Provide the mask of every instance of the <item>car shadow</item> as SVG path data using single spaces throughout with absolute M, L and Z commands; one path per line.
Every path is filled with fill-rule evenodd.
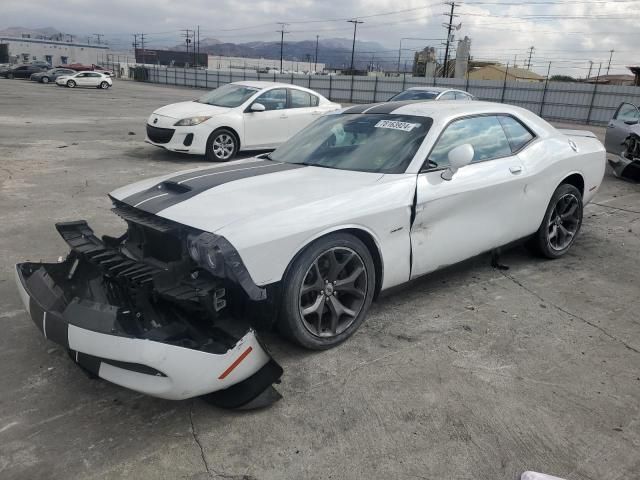
M 149 160 L 159 162 L 171 163 L 176 165 L 187 166 L 198 165 L 204 163 L 213 165 L 227 163 L 225 162 L 208 162 L 203 155 L 193 155 L 185 153 L 175 152 L 170 151 L 147 144 L 141 144 L 125 150 L 124 154 L 129 158 L 140 160 Z M 240 160 L 250 158 L 263 153 L 271 151 L 272 150 L 257 150 L 255 151 L 245 151 L 238 153 L 234 160 Z

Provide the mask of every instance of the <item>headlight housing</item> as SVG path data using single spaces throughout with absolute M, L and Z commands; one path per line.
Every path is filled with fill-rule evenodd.
M 220 277 L 224 277 L 224 258 L 217 244 L 218 237 L 210 233 L 203 233 L 196 235 L 189 235 L 187 238 L 187 247 L 189 255 L 196 264 L 212 273 L 212 274 Z
M 194 117 L 184 118 L 175 123 L 174 126 L 194 126 L 204 122 L 211 118 L 211 116 L 196 116 Z

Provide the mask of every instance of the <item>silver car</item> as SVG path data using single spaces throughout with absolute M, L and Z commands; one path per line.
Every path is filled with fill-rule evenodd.
M 608 160 L 616 176 L 623 177 L 635 180 L 640 182 L 640 111 L 638 107 L 630 103 L 625 102 L 620 105 L 613 117 L 608 124 L 605 139 L 605 147 L 608 154 Z
M 476 98 L 468 92 L 461 90 L 442 87 L 437 87 L 426 86 L 422 87 L 413 87 L 403 91 L 391 97 L 388 101 L 421 100 L 475 100 Z

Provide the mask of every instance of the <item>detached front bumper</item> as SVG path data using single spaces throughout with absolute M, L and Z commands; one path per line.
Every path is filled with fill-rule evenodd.
M 229 328 L 186 322 L 177 315 L 172 321 L 173 306 L 161 303 L 162 315 L 157 315 L 148 300 L 141 300 L 145 306 L 135 313 L 129 306 L 115 305 L 111 284 L 96 267 L 92 258 L 106 258 L 107 248 L 100 252 L 79 237 L 74 243 L 67 230 L 63 236 L 72 246 L 72 251 L 66 261 L 59 263 L 24 263 L 16 265 L 16 283 L 24 306 L 43 335 L 68 350 L 72 359 L 85 370 L 105 380 L 136 391 L 161 398 L 177 400 L 200 396 L 216 405 L 227 408 L 248 408 L 264 406 L 280 398 L 272 387 L 282 374 L 282 369 L 263 348 L 252 329 L 233 324 Z M 134 327 L 136 317 L 146 316 L 147 328 Z

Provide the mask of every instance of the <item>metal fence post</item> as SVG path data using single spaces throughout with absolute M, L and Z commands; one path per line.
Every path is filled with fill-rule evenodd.
M 353 73 L 352 71 L 350 87 L 350 92 L 349 103 L 353 103 L 353 86 L 354 78 Z
M 587 119 L 586 121 L 587 125 L 590 124 L 592 109 L 593 111 L 593 106 L 597 90 L 597 86 L 598 86 L 602 63 L 600 63 L 596 80 L 592 94 L 588 112 Z
M 216 76 L 216 87 L 217 89 L 220 85 L 220 70 L 216 70 L 217 75 Z
M 311 75 L 309 72 L 308 79 L 308 88 L 311 89 Z
M 205 70 L 205 88 L 209 88 L 208 83 L 208 70 Z
M 406 72 L 403 72 L 403 78 L 402 87 L 402 91 L 406 90 L 405 89 L 406 81 Z
M 332 75 L 329 75 L 329 92 L 328 96 L 329 100 L 333 100 L 332 97 Z
M 186 86 L 186 67 L 183 67 L 183 85 Z
M 505 93 L 506 89 L 507 79 L 508 73 L 509 63 L 507 63 L 505 71 L 505 74 L 504 79 L 502 92 L 501 99 L 500 103 L 504 103 Z
M 543 93 L 540 106 L 539 115 L 541 117 L 543 117 L 543 111 L 546 94 L 548 86 L 550 71 L 551 66 L 551 62 L 549 62 L 549 65 L 547 75 L 544 86 Z
M 294 85 L 293 84 L 293 74 L 294 76 L 293 72 L 291 72 L 291 75 L 290 84 Z
M 377 92 L 378 82 L 378 78 L 380 78 L 376 75 L 375 79 L 373 95 L 373 102 L 376 102 Z

